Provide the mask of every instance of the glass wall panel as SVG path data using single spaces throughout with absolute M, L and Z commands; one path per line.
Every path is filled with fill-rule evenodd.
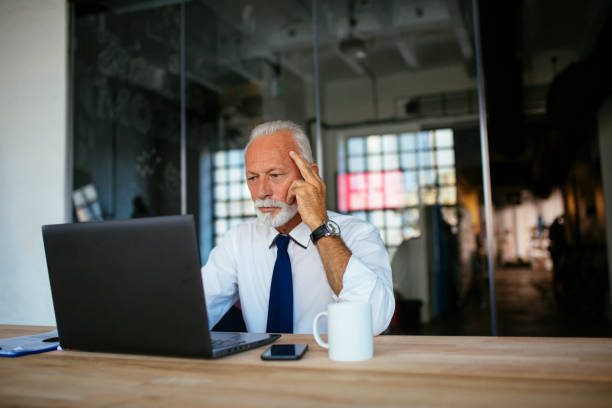
M 378 228 L 391 258 L 397 306 L 390 333 L 490 335 L 492 329 L 487 260 L 494 260 L 499 335 L 609 336 L 611 270 L 606 242 L 612 240 L 606 211 L 612 201 L 612 180 L 601 168 L 609 168 L 610 145 L 605 128 L 612 114 L 609 45 L 612 41 L 612 5 L 606 0 L 480 3 L 482 47 L 492 188 L 494 233 L 486 237 L 472 1 L 393 1 L 319 0 L 318 5 L 320 96 L 323 135 L 322 154 L 322 173 L 327 185 L 328 207 L 368 221 Z M 203 263 L 214 246 L 231 227 L 255 215 L 244 177 L 244 150 L 251 128 L 265 120 L 288 119 L 303 125 L 314 142 L 315 125 L 312 6 L 311 1 L 172 0 L 146 1 L 72 0 L 73 202 L 77 221 L 116 219 L 181 213 L 182 204 L 196 217 Z M 487 254 L 487 238 L 493 241 L 493 250 Z
M 612 42 L 612 4 L 608 1 L 588 0 L 584 1 L 481 3 L 484 72 L 487 85 L 488 118 L 495 225 L 495 253 L 499 334 L 504 335 L 554 336 L 611 336 L 610 315 L 610 254 L 606 250 L 606 236 L 610 239 L 604 202 L 612 203 L 612 188 L 605 189 L 603 168 L 609 165 L 610 155 L 602 153 L 601 148 L 610 137 L 598 124 L 609 120 L 612 114 L 601 109 L 612 94 L 610 46 Z
M 306 127 L 314 115 L 312 14 L 310 2 L 193 0 L 185 3 L 185 69 L 186 93 L 187 149 L 189 160 L 187 179 L 188 191 L 188 212 L 197 214 L 200 233 L 202 262 L 206 261 L 209 252 L 232 225 L 255 216 L 253 205 L 246 185 L 243 152 L 251 130 L 256 125 L 267 120 L 291 120 Z
M 323 111 L 325 174 L 328 185 L 328 201 L 334 209 L 365 219 L 378 227 L 392 263 L 397 304 L 396 314 L 390 329 L 392 333 L 462 334 L 487 335 L 491 333 L 490 315 L 483 247 L 477 247 L 477 240 L 483 240 L 483 209 L 479 133 L 471 2 L 432 1 L 423 2 L 321 1 L 319 18 L 321 90 Z
M 180 96 L 178 56 L 180 52 L 180 6 L 173 4 L 162 6 L 142 2 L 137 6 L 119 6 L 110 8 L 95 2 L 74 2 L 74 28 L 72 73 L 74 86 L 73 103 L 74 110 L 73 137 L 74 160 L 73 175 L 75 218 L 80 221 L 96 219 L 121 219 L 144 216 L 175 214 L 180 213 Z

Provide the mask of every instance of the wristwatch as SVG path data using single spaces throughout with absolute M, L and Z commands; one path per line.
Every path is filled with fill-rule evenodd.
M 316 244 L 318 240 L 324 237 L 329 236 L 333 236 L 340 237 L 340 228 L 335 222 L 331 220 L 327 220 L 317 228 L 311 233 L 311 238 L 312 242 Z

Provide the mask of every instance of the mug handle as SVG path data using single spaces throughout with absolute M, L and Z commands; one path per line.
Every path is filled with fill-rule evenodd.
M 318 332 L 318 320 L 323 316 L 327 316 L 329 312 L 325 311 L 316 315 L 313 322 L 313 334 L 316 341 L 320 346 L 326 349 L 330 348 L 329 347 L 329 344 L 323 341 Z

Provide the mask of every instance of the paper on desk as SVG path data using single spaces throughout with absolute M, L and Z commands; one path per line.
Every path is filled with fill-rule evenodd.
M 44 333 L 25 336 L 0 339 L 0 356 L 5 357 L 16 357 L 18 356 L 56 350 L 59 346 L 57 329 Z M 49 339 L 55 340 L 50 342 Z

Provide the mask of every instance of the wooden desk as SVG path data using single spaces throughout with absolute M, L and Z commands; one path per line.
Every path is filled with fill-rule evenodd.
M 290 362 L 264 362 L 260 360 L 261 348 L 216 360 L 206 360 L 58 351 L 16 358 L 0 358 L 0 406 L 137 406 L 320 407 L 433 406 L 474 407 L 527 406 L 612 407 L 612 339 L 380 336 L 375 339 L 375 358 L 359 363 L 340 363 L 329 361 L 326 352 L 307 335 L 283 336 L 279 343 L 309 343 L 309 351 L 302 360 Z M 0 338 L 47 331 L 53 328 L 25 326 L 0 326 Z

